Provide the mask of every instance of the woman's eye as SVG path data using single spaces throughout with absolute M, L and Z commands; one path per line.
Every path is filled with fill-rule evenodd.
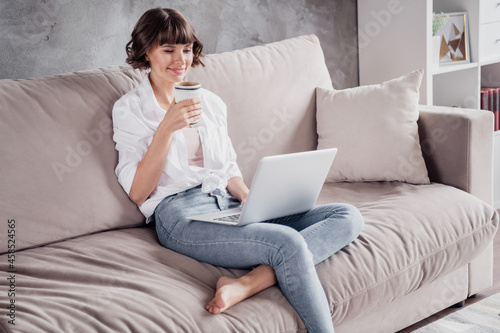
M 164 50 L 165 53 L 171 53 L 174 51 L 172 50 Z
M 191 49 L 185 49 L 184 51 L 185 53 L 189 53 L 193 50 Z

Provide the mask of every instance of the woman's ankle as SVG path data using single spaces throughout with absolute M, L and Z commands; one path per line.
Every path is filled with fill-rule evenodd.
M 274 270 L 271 266 L 261 265 L 256 268 L 247 274 L 239 278 L 241 283 L 249 292 L 249 297 L 259 292 L 272 286 L 277 283 L 276 276 Z

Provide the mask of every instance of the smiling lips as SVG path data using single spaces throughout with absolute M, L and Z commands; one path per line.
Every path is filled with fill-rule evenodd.
M 185 69 L 186 68 L 166 68 L 171 71 L 175 74 L 180 75 L 184 73 Z

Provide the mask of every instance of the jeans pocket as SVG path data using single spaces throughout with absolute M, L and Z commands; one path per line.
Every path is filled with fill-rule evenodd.
M 155 210 L 155 222 L 157 225 L 157 232 L 159 227 L 165 232 L 169 235 L 175 226 L 179 221 L 178 217 L 174 214 L 169 213 L 172 203 L 178 196 L 178 194 L 174 194 L 167 197 L 162 200 Z
M 162 221 L 156 221 L 156 231 L 158 239 L 161 245 L 166 248 L 170 248 L 169 243 L 170 245 L 171 233 L 172 231 L 178 221 L 177 221 L 173 223 L 167 224 Z

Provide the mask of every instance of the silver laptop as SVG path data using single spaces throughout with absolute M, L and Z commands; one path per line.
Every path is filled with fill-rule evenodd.
M 240 226 L 304 212 L 313 208 L 318 197 L 330 168 L 337 152 L 336 148 L 264 157 L 259 164 L 244 207 L 187 217 L 192 220 Z

